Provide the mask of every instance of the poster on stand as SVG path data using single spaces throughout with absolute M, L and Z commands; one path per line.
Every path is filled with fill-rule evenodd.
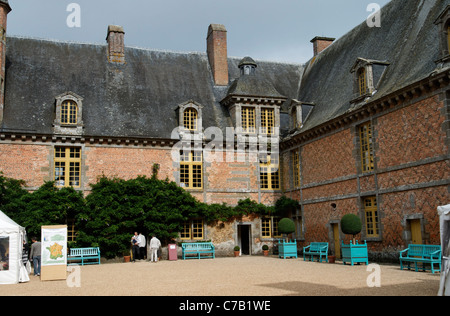
M 64 280 L 67 276 L 67 225 L 58 225 L 54 226 L 41 226 L 41 280 Z

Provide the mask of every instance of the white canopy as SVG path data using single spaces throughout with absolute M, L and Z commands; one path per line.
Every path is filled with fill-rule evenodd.
M 450 277 L 449 279 L 450 261 L 450 204 L 438 207 L 437 210 L 440 217 L 440 230 L 441 240 L 442 258 L 442 266 L 441 275 L 440 288 L 438 294 L 440 296 L 450 296 Z
M 25 229 L 16 223 L 1 211 L 0 212 L 0 284 L 16 284 L 20 282 L 25 282 L 29 281 L 29 277 L 22 260 L 23 242 L 26 237 Z

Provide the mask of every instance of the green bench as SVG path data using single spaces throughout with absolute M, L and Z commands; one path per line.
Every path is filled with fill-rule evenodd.
M 303 247 L 303 255 L 304 261 L 306 260 L 306 256 L 310 256 L 310 261 L 313 261 L 313 256 L 318 256 L 318 261 L 321 262 L 323 257 L 328 263 L 328 242 L 311 242 L 309 246 Z
M 82 262 L 78 263 L 72 263 L 69 265 L 75 265 L 82 264 L 80 265 L 91 264 L 100 264 L 100 252 L 99 247 L 92 247 L 90 248 L 71 248 L 69 253 L 67 257 L 67 262 L 80 261 Z
M 414 244 L 410 244 L 407 249 L 400 251 L 400 266 L 402 271 L 403 269 L 405 262 L 409 271 L 411 263 L 414 263 L 416 273 L 418 270 L 418 263 L 422 263 L 422 270 L 426 271 L 425 265 L 430 263 L 432 273 L 441 271 L 441 245 L 430 245 Z M 435 264 L 437 264 L 439 268 L 435 269 Z
M 202 242 L 198 243 L 182 243 L 182 256 L 183 260 L 188 259 L 195 258 L 193 259 L 210 258 L 215 258 L 215 249 L 214 245 L 210 242 Z

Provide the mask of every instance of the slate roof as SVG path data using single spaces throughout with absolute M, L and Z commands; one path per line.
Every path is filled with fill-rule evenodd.
M 179 104 L 192 100 L 203 106 L 203 127 L 216 126 L 223 129 L 232 125 L 228 110 L 219 103 L 226 95 L 228 87 L 214 86 L 213 80 L 206 53 L 181 53 L 125 47 L 126 65 L 112 64 L 107 61 L 107 45 L 82 44 L 18 37 L 7 37 L 6 88 L 3 131 L 16 131 L 44 134 L 52 134 L 52 124 L 54 119 L 55 97 L 65 92 L 71 91 L 83 97 L 83 111 L 84 135 L 92 136 L 170 138 L 172 130 L 178 126 L 176 109 Z M 290 64 L 262 61 L 258 61 L 258 75 L 272 83 L 279 93 L 287 97 L 295 97 L 298 93 L 298 84 L 303 72 L 303 66 L 299 64 Z M 228 58 L 230 82 L 240 76 L 238 65 L 242 58 L 233 58 Z
M 389 65 L 378 84 L 377 91 L 369 101 L 373 101 L 429 76 L 437 67 L 435 61 L 440 58 L 438 27 L 433 23 L 450 2 L 450 0 L 410 0 L 406 1 L 394 0 L 383 7 L 381 13 L 381 28 L 369 27 L 365 21 L 342 37 L 317 56 L 306 63 L 298 100 L 315 104 L 314 109 L 301 130 L 303 132 L 350 111 L 363 104 L 351 104 L 350 100 L 354 99 L 353 90 L 353 76 L 350 72 L 358 58 L 370 60 L 387 61 Z
M 230 83 L 227 87 L 214 86 L 213 80 L 206 53 L 181 53 L 129 47 L 125 48 L 126 65 L 111 64 L 107 60 L 107 45 L 73 43 L 7 36 L 6 88 L 4 115 L 2 131 L 52 134 L 52 124 L 54 119 L 55 97 L 65 92 L 71 91 L 83 97 L 84 136 L 170 138 L 172 130 L 178 126 L 176 109 L 179 104 L 192 100 L 203 106 L 203 127 L 216 126 L 223 129 L 232 125 L 229 112 L 220 102 L 230 93 L 249 95 L 254 94 L 268 94 L 273 97 L 282 96 L 288 98 L 282 108 L 285 113 L 281 116 L 282 130 L 286 130 L 289 124 L 286 112 L 291 99 L 315 104 L 314 108 L 300 132 L 306 131 L 363 105 L 349 102 L 353 99 L 353 75 L 350 71 L 358 59 L 381 61 L 389 64 L 378 82 L 377 92 L 370 98 L 371 102 L 427 77 L 435 71 L 439 52 L 438 27 L 433 23 L 450 2 L 450 0 L 408 0 L 407 4 L 402 0 L 393 0 L 382 8 L 381 28 L 369 28 L 365 21 L 342 37 L 306 64 L 294 64 L 265 61 L 257 61 L 256 76 L 235 80 L 240 77 L 239 64 L 243 57 L 228 57 Z

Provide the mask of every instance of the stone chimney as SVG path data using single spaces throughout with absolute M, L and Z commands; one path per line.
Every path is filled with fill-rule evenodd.
M 215 85 L 222 86 L 227 86 L 229 82 L 228 73 L 227 48 L 227 33 L 226 29 L 223 25 L 217 24 L 211 24 L 208 29 L 207 40 L 207 52 L 208 58 L 213 75 L 214 79 Z
M 315 56 L 316 56 L 321 52 L 324 50 L 334 42 L 335 38 L 323 37 L 316 36 L 316 37 L 311 40 L 311 43 L 313 43 L 314 55 Z
M 6 39 L 7 17 L 8 13 L 12 10 L 7 0 L 0 0 L 0 58 L 1 62 L 0 73 L 0 126 L 3 120 L 3 116 L 5 96 L 5 75 L 6 53 Z
M 122 26 L 110 25 L 108 27 L 108 33 L 106 39 L 108 46 L 108 61 L 112 63 L 116 63 L 125 64 L 124 38 L 125 33 Z

